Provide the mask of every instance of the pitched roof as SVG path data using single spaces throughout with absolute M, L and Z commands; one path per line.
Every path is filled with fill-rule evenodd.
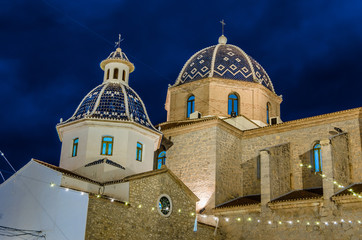
M 312 189 L 307 189 L 295 190 L 287 193 L 270 201 L 272 203 L 276 202 L 293 201 L 300 200 L 315 199 L 322 198 L 323 196 L 323 188 L 310 188 Z
M 228 208 L 244 206 L 251 205 L 260 204 L 261 200 L 261 195 L 259 194 L 257 195 L 252 195 L 239 197 L 228 201 L 224 203 L 220 204 L 215 207 L 215 209 Z
M 354 193 L 358 194 L 362 193 L 362 183 L 355 183 L 349 186 L 344 189 L 343 189 L 335 194 L 333 197 L 342 196 L 354 195 L 353 194 L 349 189 L 352 189 Z
M 88 178 L 77 174 L 68 170 L 53 165 L 36 159 L 32 159 L 32 161 L 33 161 L 47 167 L 59 172 L 65 175 L 78 179 L 86 181 L 92 183 L 96 184 L 101 185 L 101 183 Z

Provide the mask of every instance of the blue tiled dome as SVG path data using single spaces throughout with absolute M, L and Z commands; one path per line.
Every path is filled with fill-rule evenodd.
M 246 54 L 243 50 L 236 46 L 230 44 L 226 44 L 226 38 L 224 37 L 221 42 L 219 39 L 219 44 L 203 49 L 192 56 L 186 63 L 180 73 L 174 85 L 172 86 L 177 86 L 186 83 L 210 77 L 252 82 L 258 82 L 273 92 L 274 90 L 272 83 L 268 75 L 261 65 L 252 58 Z
M 147 114 L 146 109 L 141 99 L 133 89 L 124 84 L 116 82 L 109 82 L 107 81 L 95 88 L 86 95 L 71 118 L 60 124 L 64 124 L 81 119 L 99 119 L 123 121 L 131 121 L 157 131 L 152 124 Z

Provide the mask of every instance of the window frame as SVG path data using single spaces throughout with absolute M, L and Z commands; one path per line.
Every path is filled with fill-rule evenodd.
M 113 150 L 114 140 L 113 136 L 106 135 L 108 136 L 102 136 L 101 147 L 100 155 L 107 156 L 112 156 L 113 154 Z M 109 138 L 113 139 L 111 141 L 105 140 L 105 138 Z M 103 152 L 104 147 L 103 147 L 104 145 L 105 143 L 105 152 Z M 109 152 L 109 146 L 111 147 L 110 150 L 110 155 Z
M 312 156 L 313 156 L 312 160 L 313 159 L 314 172 L 317 173 L 322 173 L 322 161 L 321 146 L 319 142 L 318 142 L 313 145 Z M 316 157 L 317 155 L 317 159 Z
M 136 160 L 142 162 L 143 158 L 143 144 L 141 142 L 137 141 L 136 148 Z M 140 144 L 140 148 L 139 146 Z
M 271 124 L 270 120 L 270 116 L 271 106 L 270 102 L 267 102 L 266 107 L 266 112 L 267 124 L 271 125 L 269 124 Z
M 165 165 L 166 161 L 166 151 L 162 151 L 158 154 L 157 161 L 157 169 L 161 169 L 162 166 Z M 160 164 L 161 162 L 161 166 Z M 162 154 L 164 155 L 161 155 Z
M 76 157 L 78 152 L 78 147 L 79 139 L 78 137 L 73 139 L 72 152 L 72 157 Z
M 195 113 L 195 97 L 192 93 L 192 95 L 190 95 L 187 99 L 186 113 L 186 117 L 189 118 L 190 118 L 190 116 L 194 111 Z
M 228 115 L 232 115 L 233 110 L 237 110 L 233 112 L 237 113 L 236 114 L 237 117 L 239 114 L 239 98 L 238 94 L 235 93 L 235 92 L 228 94 Z M 233 98 L 230 96 L 235 96 L 235 98 Z M 231 103 L 231 109 L 230 106 L 230 101 Z M 235 104 L 236 102 L 236 106 L 235 108 Z

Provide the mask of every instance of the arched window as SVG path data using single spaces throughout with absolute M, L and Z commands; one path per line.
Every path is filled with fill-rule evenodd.
M 143 149 L 143 144 L 139 142 L 137 142 L 136 155 L 136 160 L 141 161 L 142 161 Z
M 109 136 L 106 136 L 102 137 L 101 151 L 101 155 L 112 155 L 113 151 L 113 137 Z
M 75 138 L 73 141 L 72 153 L 72 157 L 73 157 L 77 156 L 78 146 L 79 138 Z
M 157 169 L 161 169 L 161 166 L 164 165 L 165 165 L 166 159 L 166 151 L 163 151 L 159 153 L 157 160 Z
M 115 68 L 114 70 L 113 79 L 118 79 L 118 68 Z
M 125 75 L 126 73 L 124 69 L 122 75 L 122 80 L 125 81 Z
M 266 121 L 267 119 L 267 124 L 270 124 L 270 111 L 271 109 L 269 101 L 266 105 L 266 119 L 267 117 Z
M 107 70 L 107 75 L 106 79 L 109 79 L 110 69 Z
M 313 150 L 314 167 L 315 172 L 322 172 L 322 166 L 321 149 L 321 145 L 318 143 L 314 145 Z
M 195 96 L 193 95 L 189 97 L 187 101 L 187 118 L 189 118 L 191 113 L 193 113 L 195 110 Z
M 234 111 L 236 116 L 238 115 L 238 99 L 237 95 L 232 93 L 233 94 L 229 94 L 228 99 L 228 114 L 231 115 Z

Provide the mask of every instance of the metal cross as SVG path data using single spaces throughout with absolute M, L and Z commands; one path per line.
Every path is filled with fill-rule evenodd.
M 119 34 L 119 39 L 116 43 L 115 41 L 115 47 L 120 48 L 120 43 L 125 39 L 121 39 L 121 34 Z
M 223 21 L 225 20 L 221 20 L 220 22 L 222 25 L 222 35 L 224 35 L 224 26 L 227 24 Z

